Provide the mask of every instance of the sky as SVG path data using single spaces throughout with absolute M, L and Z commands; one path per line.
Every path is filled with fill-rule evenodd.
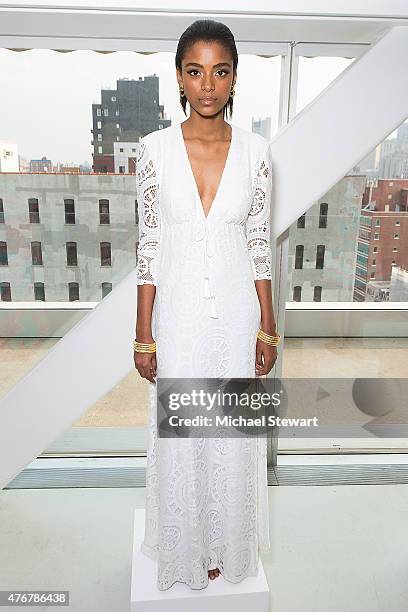
M 91 153 L 92 103 L 99 103 L 101 88 L 115 88 L 117 79 L 123 78 L 136 79 L 155 73 L 159 78 L 160 90 L 160 104 L 164 104 L 165 116 L 175 122 L 180 122 L 186 119 L 179 104 L 173 53 L 157 53 L 146 55 L 133 52 L 118 52 L 106 54 L 83 50 L 66 53 L 40 49 L 16 52 L 0 48 L 0 141 L 16 143 L 20 155 L 27 160 L 40 158 L 44 155 L 55 163 L 92 163 Z M 250 130 L 252 119 L 256 120 L 271 117 L 271 139 L 278 129 L 279 93 L 281 64 L 280 57 L 267 58 L 250 55 L 240 54 L 235 88 L 234 111 L 231 123 Z M 297 112 L 317 96 L 352 60 L 341 58 L 300 58 Z

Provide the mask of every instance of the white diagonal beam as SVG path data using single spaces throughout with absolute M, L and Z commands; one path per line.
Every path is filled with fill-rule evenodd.
M 324 91 L 289 122 L 272 141 L 274 188 L 274 209 L 272 217 L 272 233 L 276 238 L 293 223 L 320 198 L 328 192 L 354 165 L 360 161 L 408 117 L 408 72 L 407 68 L 408 46 L 408 27 L 398 26 L 389 31 L 362 55 L 345 69 Z
M 135 269 L 90 312 L 64 335 L 52 348 L 0 401 L 0 488 L 4 487 L 23 469 L 40 454 L 77 419 L 100 398 L 106 394 L 134 368 L 132 343 L 135 336 L 135 318 L 137 298 Z M 140 376 L 135 369 L 135 376 Z

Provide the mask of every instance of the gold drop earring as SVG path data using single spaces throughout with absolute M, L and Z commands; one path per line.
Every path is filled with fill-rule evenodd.
M 184 96 L 185 98 L 184 90 L 183 86 L 180 86 L 179 91 L 180 89 L 180 99 L 181 101 Z
M 234 87 L 231 89 L 230 96 L 232 98 L 233 98 L 235 94 Z

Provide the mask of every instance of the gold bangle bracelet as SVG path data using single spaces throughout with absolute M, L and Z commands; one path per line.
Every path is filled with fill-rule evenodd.
M 261 337 L 259 336 L 258 335 L 258 339 L 267 344 L 271 346 L 277 346 L 279 344 L 279 340 L 273 341 L 267 341 Z
M 257 336 L 258 339 L 272 346 L 276 346 L 278 345 L 280 340 L 279 339 L 271 341 L 267 340 L 261 336 Z
M 150 343 L 142 343 L 135 340 L 134 339 L 133 344 L 134 350 L 137 352 L 148 353 L 152 353 L 156 352 L 156 342 Z
M 258 330 L 258 335 L 261 336 L 267 340 L 273 340 L 281 338 L 279 334 L 275 335 L 270 335 L 265 332 L 261 329 Z
M 264 332 L 260 327 L 257 334 L 257 338 L 272 346 L 276 346 L 280 342 L 281 336 L 278 334 L 274 336 L 271 335 Z

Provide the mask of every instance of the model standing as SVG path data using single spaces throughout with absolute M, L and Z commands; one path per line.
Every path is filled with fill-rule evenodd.
M 176 73 L 184 112 L 188 100 L 191 114 L 185 122 L 148 134 L 141 140 L 137 162 L 137 195 L 139 211 L 138 283 L 135 364 L 140 375 L 149 381 L 149 418 L 146 479 L 146 523 L 142 551 L 158 563 L 157 585 L 160 590 L 168 589 L 178 581 L 200 590 L 221 573 L 227 581 L 237 582 L 257 573 L 259 551 L 269 551 L 266 438 L 158 438 L 156 427 L 156 377 L 205 378 L 250 377 L 267 374 L 275 364 L 277 336 L 272 304 L 270 228 L 272 169 L 269 143 L 264 137 L 227 123 L 224 119 L 228 108 L 231 116 L 238 60 L 234 37 L 224 24 L 210 20 L 193 22 L 180 38 L 176 55 Z

